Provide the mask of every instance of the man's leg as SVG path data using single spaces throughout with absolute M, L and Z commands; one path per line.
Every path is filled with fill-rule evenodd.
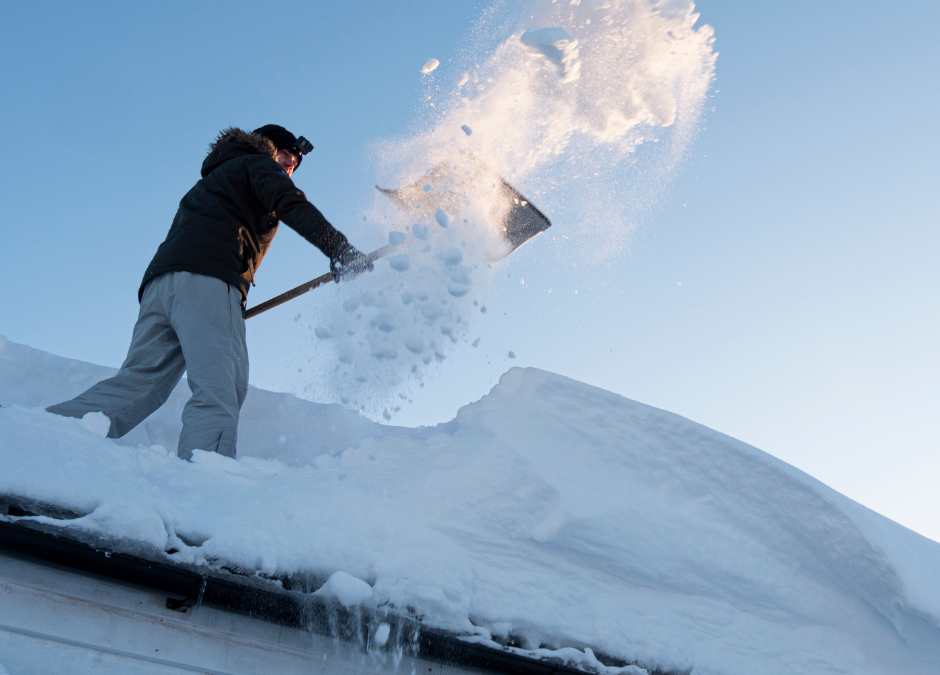
M 135 427 L 164 403 L 180 379 L 185 368 L 182 350 L 168 319 L 166 311 L 168 275 L 162 275 L 149 283 L 144 292 L 127 357 L 116 375 L 98 383 L 73 399 L 48 407 L 47 411 L 64 416 L 80 418 L 90 412 L 103 412 L 111 421 L 108 438 L 120 438 Z
M 193 395 L 187 403 L 182 414 L 183 427 L 178 447 L 178 456 L 189 460 L 196 448 L 235 458 L 239 412 L 247 393 L 248 363 L 241 291 L 214 277 L 180 271 L 175 301 L 170 318 L 180 342 L 186 364 L 187 380 Z

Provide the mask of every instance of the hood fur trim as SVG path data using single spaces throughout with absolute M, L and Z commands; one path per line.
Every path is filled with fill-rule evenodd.
M 214 142 L 210 143 L 209 150 L 210 155 L 222 142 L 232 142 L 240 144 L 249 148 L 258 154 L 269 156 L 274 158 L 276 154 L 276 149 L 273 143 L 268 139 L 260 135 L 250 133 L 235 127 L 229 127 L 221 132 Z

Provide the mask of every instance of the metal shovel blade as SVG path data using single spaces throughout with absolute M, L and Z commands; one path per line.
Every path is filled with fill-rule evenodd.
M 472 156 L 462 157 L 459 163 L 440 163 L 425 176 L 403 187 L 396 189 L 376 188 L 390 199 L 403 208 L 413 209 L 418 206 L 431 211 L 442 208 L 450 214 L 458 213 L 464 196 L 479 196 L 490 205 L 490 217 L 502 240 L 505 245 L 490 253 L 490 260 L 494 261 L 504 258 L 528 241 L 551 226 L 550 220 L 533 204 L 497 173 Z

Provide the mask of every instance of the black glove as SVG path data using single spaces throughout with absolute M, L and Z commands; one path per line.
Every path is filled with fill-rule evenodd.
M 354 247 L 348 243 L 341 247 L 338 253 L 331 257 L 330 264 L 330 270 L 335 282 L 350 280 L 356 277 L 363 272 L 374 270 L 374 265 L 370 260 Z

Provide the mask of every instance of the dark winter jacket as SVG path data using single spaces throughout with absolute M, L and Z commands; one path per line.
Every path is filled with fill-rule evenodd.
M 187 271 L 216 277 L 239 288 L 245 298 L 259 265 L 276 233 L 280 219 L 332 259 L 341 254 L 348 242 L 305 197 L 275 160 L 275 147 L 265 138 L 233 127 L 222 132 L 212 145 L 201 169 L 202 178 L 183 198 L 166 239 L 160 246 L 144 275 L 139 291 L 139 299 L 147 283 L 157 276 L 174 271 Z

